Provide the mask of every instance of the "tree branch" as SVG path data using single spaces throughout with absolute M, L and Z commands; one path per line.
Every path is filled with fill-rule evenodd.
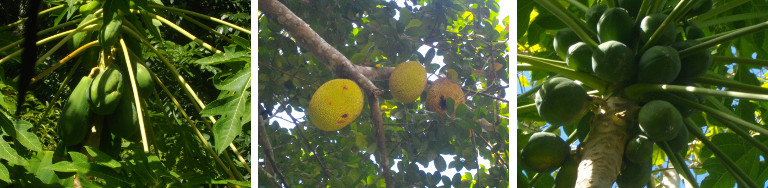
M 267 17 L 274 21 L 283 28 L 286 32 L 290 34 L 300 46 L 311 51 L 313 55 L 324 63 L 339 77 L 347 77 L 355 81 L 364 89 L 377 95 L 381 95 L 382 91 L 376 87 L 373 83 L 362 74 L 358 70 L 344 55 L 328 43 L 314 31 L 309 26 L 309 25 L 296 15 L 283 4 L 275 0 L 258 0 L 259 10 L 266 14 Z
M 386 186 L 389 188 L 393 187 L 393 183 L 391 175 L 389 160 L 389 153 L 386 148 L 386 141 L 383 122 L 379 106 L 378 95 L 369 92 L 369 99 L 371 111 L 371 119 L 376 126 L 377 151 L 379 152 L 380 159 L 380 163 L 383 169 Z
M 280 185 L 272 174 L 268 173 L 265 169 L 258 165 L 259 175 L 265 175 L 270 181 L 273 185 L 278 186 Z
M 259 142 L 262 147 L 264 151 L 265 157 L 268 162 L 268 164 L 272 164 L 271 165 L 274 170 L 277 176 L 283 183 L 286 187 L 290 187 L 285 180 L 284 177 L 277 166 L 277 165 L 274 159 L 274 153 L 268 138 L 267 137 L 265 128 L 264 123 L 265 125 L 266 121 L 259 117 L 258 128 L 258 136 Z
M 286 113 L 293 121 L 296 126 L 298 126 L 294 129 L 297 130 L 299 134 L 307 148 L 309 150 L 314 153 L 314 157 L 322 169 L 324 174 L 326 175 L 326 178 L 330 179 L 333 177 L 328 171 L 328 170 L 322 161 L 318 156 L 319 155 L 315 149 L 311 146 L 303 131 L 304 127 L 303 123 L 299 123 L 290 113 Z

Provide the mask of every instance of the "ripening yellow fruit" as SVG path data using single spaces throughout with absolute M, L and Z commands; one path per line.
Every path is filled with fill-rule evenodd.
M 448 78 L 441 78 L 434 81 L 430 87 L 427 93 L 427 105 L 426 103 L 427 110 L 431 111 L 436 112 L 442 115 L 448 110 L 446 102 L 449 97 L 455 101 L 454 108 L 458 107 L 459 104 L 463 104 L 465 101 L 464 93 L 458 84 Z M 452 115 L 452 117 L 455 116 L 455 111 Z
M 396 100 L 403 103 L 410 103 L 415 101 L 422 93 L 427 83 L 426 72 L 425 68 L 420 63 L 413 61 L 408 61 L 398 65 L 391 74 L 389 80 L 389 86 L 391 93 Z
M 364 101 L 363 94 L 359 86 L 353 81 L 346 79 L 334 79 L 323 84 L 313 95 L 309 103 L 308 115 L 313 125 L 322 130 L 327 131 L 335 131 L 343 128 L 356 119 L 362 110 Z

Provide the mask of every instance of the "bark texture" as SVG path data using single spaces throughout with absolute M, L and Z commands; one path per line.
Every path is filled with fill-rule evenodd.
M 578 174 L 576 187 L 583 188 L 607 188 L 613 185 L 621 168 L 625 145 L 628 138 L 627 129 L 632 123 L 636 116 L 636 104 L 632 101 L 619 97 L 612 97 L 607 100 L 607 105 L 601 106 L 602 113 L 596 114 L 591 121 L 590 126 L 590 132 L 582 150 L 582 160 L 578 168 Z

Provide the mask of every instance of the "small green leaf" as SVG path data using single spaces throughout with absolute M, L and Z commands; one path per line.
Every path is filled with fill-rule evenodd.
M 233 96 L 217 99 L 206 106 L 201 112 L 201 116 L 205 117 L 217 115 L 221 115 L 221 116 L 214 125 L 213 129 L 215 144 L 215 148 L 219 154 L 234 140 L 236 136 L 242 133 L 242 126 L 246 123 L 250 121 L 250 107 L 249 92 L 245 91 Z
M 12 182 L 10 180 L 10 176 L 9 172 L 7 168 L 4 164 L 0 164 L 0 180 L 4 181 L 4 182 L 8 183 Z
M 228 77 L 222 81 L 221 78 L 223 74 L 221 73 L 214 75 L 214 85 L 218 90 L 235 91 L 241 90 L 244 88 L 248 88 L 250 83 L 251 77 L 251 68 L 244 68 L 239 71 L 233 75 Z
M 0 138 L 0 159 L 4 159 L 8 161 L 10 163 L 9 164 L 25 166 L 28 165 L 27 161 L 16 152 L 4 139 Z
M 422 22 L 420 20 L 414 19 L 415 20 L 410 20 L 408 24 L 405 28 L 406 29 L 412 28 L 413 27 L 417 27 L 421 26 Z
M 77 172 L 78 170 L 74 165 L 72 162 L 66 161 L 63 161 L 59 162 L 49 166 L 43 167 L 45 169 L 51 170 L 59 172 Z
M 84 146 L 84 147 L 87 151 L 94 159 L 97 164 L 103 165 L 112 168 L 120 168 L 121 164 L 117 161 L 113 159 L 107 154 L 103 152 L 98 150 L 94 150 L 92 147 L 88 146 Z
M 231 62 L 248 61 L 250 60 L 250 51 L 235 51 L 234 46 L 228 46 L 224 48 L 224 54 L 215 54 L 211 56 L 198 59 L 194 63 L 202 65 L 214 65 L 218 64 Z
M 38 137 L 34 133 L 27 131 L 34 126 L 29 122 L 22 120 L 16 122 L 13 130 L 6 130 L 6 132 L 17 140 L 20 144 L 33 151 L 42 152 L 42 145 Z

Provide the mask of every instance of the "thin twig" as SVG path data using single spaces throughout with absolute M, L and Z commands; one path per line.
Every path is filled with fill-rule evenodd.
M 327 177 L 326 178 L 330 179 L 333 177 L 329 172 L 327 168 L 322 161 L 318 156 L 319 155 L 315 149 L 311 146 L 303 131 L 304 127 L 303 122 L 299 122 L 290 114 L 292 113 L 286 113 L 293 121 L 293 122 L 297 127 L 295 128 L 304 142 L 303 142 L 306 146 L 308 150 L 312 151 L 314 153 L 314 157 L 320 166 L 323 170 L 323 174 Z
M 268 162 L 271 166 L 277 176 L 283 183 L 286 187 L 290 187 L 285 180 L 284 177 L 277 166 L 277 164 L 274 159 L 274 153 L 268 138 L 266 134 L 266 130 L 264 125 L 266 121 L 260 118 L 259 116 L 258 129 L 258 136 L 259 142 L 262 147 L 264 151 L 265 157 Z

